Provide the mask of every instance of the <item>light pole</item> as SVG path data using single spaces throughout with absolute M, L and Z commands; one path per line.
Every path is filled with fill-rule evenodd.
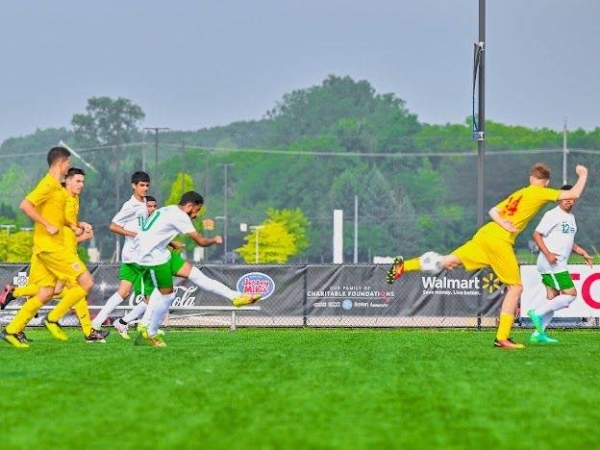
M 223 216 L 224 228 L 223 239 L 224 259 L 224 263 L 227 264 L 227 253 L 228 231 L 228 209 L 227 211 L 228 203 L 228 176 L 229 168 L 235 165 L 232 163 L 224 163 L 220 164 L 224 169 L 224 212 Z
M 167 127 L 145 127 L 144 130 L 150 131 L 154 131 L 155 139 L 155 165 L 154 170 L 157 171 L 158 161 L 158 154 L 159 132 L 162 131 L 167 131 L 171 129 Z
M 250 226 L 249 228 L 256 231 L 255 244 L 255 264 L 259 264 L 259 230 L 264 227 L 262 226 Z
M 10 235 L 10 230 L 16 227 L 16 225 L 5 224 L 1 224 L 0 227 L 1 228 L 5 230 L 7 235 Z

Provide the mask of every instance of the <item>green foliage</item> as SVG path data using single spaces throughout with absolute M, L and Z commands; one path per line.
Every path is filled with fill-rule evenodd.
M 267 210 L 267 216 L 271 221 L 280 223 L 286 228 L 287 232 L 293 236 L 297 253 L 301 254 L 309 247 L 310 243 L 308 239 L 308 232 L 311 225 L 309 220 L 305 217 L 300 208 L 276 210 L 276 209 L 271 208 Z
M 0 230 L 0 261 L 12 263 L 29 261 L 31 258 L 33 241 L 32 240 L 32 233 L 28 231 L 3 230 Z
M 246 244 L 236 250 L 242 257 L 246 263 L 253 263 L 270 264 L 268 263 L 282 264 L 286 263 L 291 256 L 297 254 L 298 250 L 295 240 L 295 236 L 290 232 L 284 223 L 272 220 L 267 220 L 264 224 L 260 225 L 245 237 Z
M 180 200 L 183 193 L 194 190 L 193 181 L 190 175 L 185 173 L 179 172 L 176 177 L 176 178 L 171 187 L 170 193 L 165 205 L 178 204 Z

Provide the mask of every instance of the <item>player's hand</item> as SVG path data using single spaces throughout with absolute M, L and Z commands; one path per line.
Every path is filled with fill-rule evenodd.
M 558 255 L 554 253 L 548 252 L 550 253 L 545 254 L 546 258 L 551 265 L 555 265 L 558 260 Z
M 51 235 L 55 235 L 58 233 L 59 229 L 55 226 L 51 224 L 49 224 L 45 226 L 47 232 Z
M 222 244 L 223 240 L 221 236 L 219 235 L 218 235 L 213 238 L 214 242 L 214 244 Z
M 588 254 L 584 255 L 582 255 L 585 260 L 587 265 L 591 267 L 593 266 L 593 257 L 592 257 Z
M 92 230 L 92 225 L 86 222 L 79 222 L 79 227 L 82 228 L 85 233 L 91 232 Z
M 588 172 L 588 168 L 582 165 L 577 165 L 575 169 L 576 174 L 581 177 L 583 176 L 587 176 Z
M 170 244 L 173 249 L 177 250 L 181 249 L 185 247 L 185 244 L 181 242 L 177 241 L 171 241 L 171 243 Z

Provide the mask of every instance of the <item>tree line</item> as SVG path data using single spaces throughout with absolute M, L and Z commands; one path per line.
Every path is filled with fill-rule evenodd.
M 352 261 L 354 252 L 355 196 L 358 200 L 357 219 L 358 260 L 365 263 L 374 257 L 401 254 L 409 256 L 431 249 L 451 250 L 476 230 L 477 143 L 472 138 L 470 119 L 463 124 L 434 125 L 421 123 L 416 115 L 408 110 L 404 101 L 393 94 L 378 94 L 367 81 L 330 75 L 321 84 L 284 95 L 262 119 L 191 131 L 160 130 L 156 149 L 153 131 L 144 130 L 144 111 L 132 101 L 120 98 L 96 97 L 89 99 L 85 112 L 74 114 L 70 128 L 38 130 L 31 136 L 6 140 L 0 148 L 0 154 L 6 162 L 0 169 L 0 203 L 12 210 L 45 171 L 45 151 L 62 139 L 97 171 L 87 170 L 86 185 L 81 204 L 81 215 L 96 227 L 96 243 L 104 259 L 110 259 L 117 247 L 115 236 L 108 232 L 108 221 L 131 194 L 129 175 L 145 167 L 152 177 L 151 193 L 163 204 L 173 201 L 182 190 L 193 188 L 204 195 L 207 203 L 203 219 L 213 219 L 215 230 L 203 230 L 206 234 L 227 232 L 229 251 L 236 250 L 237 261 L 254 262 L 258 252 L 261 262 L 331 262 L 333 209 L 344 210 L 344 250 L 346 261 Z M 563 132 L 486 122 L 485 199 L 486 211 L 509 192 L 528 182 L 528 168 L 536 161 L 547 162 L 553 169 L 552 185 L 558 188 L 562 184 Z M 600 144 L 600 128 L 590 131 L 578 129 L 568 133 L 568 180 L 574 181 L 574 165 L 581 162 L 590 168 L 590 182 L 577 210 L 582 245 L 593 246 L 597 240 L 595 201 L 599 187 L 596 177 Z M 0 208 L 0 223 L 30 226 L 22 214 L 9 214 Z M 206 249 L 209 261 L 223 261 L 223 247 Z M 525 231 L 516 246 L 526 252 L 530 233 Z M 241 222 L 253 228 L 240 232 Z M 81 162 L 73 157 L 73 166 Z

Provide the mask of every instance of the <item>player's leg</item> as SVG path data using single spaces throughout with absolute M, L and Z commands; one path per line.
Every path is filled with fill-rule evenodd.
M 153 346 L 160 347 L 166 346 L 162 338 L 159 334 L 159 327 L 164 321 L 175 295 L 173 288 L 173 280 L 169 261 L 165 264 L 154 266 L 150 269 L 150 274 L 154 282 L 156 288 L 153 292 L 151 296 L 152 307 L 150 321 L 147 332 L 148 340 Z
M 146 304 L 147 298 L 153 289 L 153 284 L 148 271 L 144 271 L 140 273 L 140 269 L 135 269 L 139 274 L 133 283 L 132 289 L 136 300 L 141 298 L 142 300 L 130 311 L 121 318 L 116 319 L 113 323 L 113 327 L 116 329 L 120 336 L 126 339 L 130 339 L 129 332 L 129 322 L 142 317 L 146 309 Z
M 183 259 L 180 259 L 178 263 L 181 266 L 174 272 L 176 276 L 186 278 L 202 289 L 216 294 L 222 296 L 231 300 L 233 305 L 237 307 L 253 304 L 260 300 L 261 296 L 259 294 L 243 293 L 233 290 L 216 280 L 210 278 L 203 274 L 199 269 Z M 178 258 L 182 257 L 172 257 L 172 260 Z
M 542 280 L 547 290 L 547 294 L 548 301 L 533 310 L 528 311 L 528 315 L 532 321 L 536 329 L 537 335 L 535 339 L 532 334 L 532 341 L 543 343 L 556 343 L 558 340 L 548 337 L 545 331 L 556 311 L 566 308 L 576 299 L 577 292 L 572 279 L 568 271 L 554 274 L 542 274 Z
M 92 322 L 94 329 L 101 330 L 102 325 L 107 319 L 114 309 L 124 301 L 131 293 L 133 285 L 139 277 L 140 273 L 134 264 L 124 263 L 120 265 L 119 274 L 119 279 L 120 281 L 118 290 L 110 297 L 102 308 L 95 317 Z

